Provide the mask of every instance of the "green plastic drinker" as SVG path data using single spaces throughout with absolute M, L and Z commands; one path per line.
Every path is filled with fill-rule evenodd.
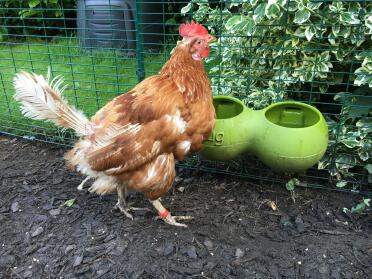
M 250 153 L 255 155 L 268 166 L 276 171 L 287 172 L 302 172 L 317 163 L 325 153 L 328 143 L 328 130 L 326 122 L 321 113 L 314 107 L 303 103 L 290 101 L 275 103 L 261 110 L 252 110 L 247 107 L 238 99 L 228 96 L 215 96 L 213 101 L 216 112 L 216 123 L 213 131 L 208 140 L 203 143 L 204 147 L 201 154 L 204 159 L 223 161 L 232 159 L 243 153 Z

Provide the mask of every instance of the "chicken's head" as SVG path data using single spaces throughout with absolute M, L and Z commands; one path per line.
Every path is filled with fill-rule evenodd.
M 208 31 L 205 27 L 198 23 L 194 21 L 190 23 L 186 23 L 182 24 L 179 28 L 179 35 L 183 38 L 182 42 L 188 45 L 190 50 L 191 55 L 194 60 L 199 61 L 209 56 L 209 50 L 210 52 L 209 44 L 217 39 L 208 33 Z

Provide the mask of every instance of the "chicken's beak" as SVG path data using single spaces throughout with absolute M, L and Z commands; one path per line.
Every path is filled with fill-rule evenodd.
M 215 37 L 212 35 L 208 35 L 208 40 L 207 38 L 208 43 L 211 43 L 217 41 L 216 37 Z

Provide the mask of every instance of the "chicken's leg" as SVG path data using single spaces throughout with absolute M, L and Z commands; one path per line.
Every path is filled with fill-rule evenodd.
M 79 191 L 83 190 L 83 187 L 86 182 L 92 177 L 88 176 L 77 186 L 77 188 Z
M 126 200 L 127 192 L 127 188 L 125 187 L 117 187 L 118 199 L 118 201 L 115 206 L 115 209 L 119 209 L 125 216 L 132 220 L 133 220 L 133 216 L 127 211 L 129 211 L 127 207 Z
M 134 211 L 136 210 L 147 211 L 151 211 L 147 208 L 142 208 L 132 207 L 126 202 L 127 192 L 127 188 L 122 186 L 118 187 L 117 186 L 118 197 L 118 201 L 116 205 L 115 204 L 115 209 L 119 209 L 124 215 L 132 220 L 133 220 L 133 215 L 128 212 L 132 210 Z
M 167 223 L 171 225 L 183 227 L 187 227 L 187 225 L 182 223 L 177 222 L 177 220 L 190 220 L 194 218 L 191 216 L 172 216 L 170 212 L 166 209 L 163 206 L 160 201 L 160 199 L 156 199 L 158 200 L 150 200 L 150 201 L 156 209 L 158 211 L 159 217 L 160 218 L 164 220 Z

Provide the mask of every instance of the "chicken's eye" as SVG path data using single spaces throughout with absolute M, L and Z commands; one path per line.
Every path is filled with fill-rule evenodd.
M 200 40 L 198 40 L 197 43 L 199 45 L 203 42 Z

